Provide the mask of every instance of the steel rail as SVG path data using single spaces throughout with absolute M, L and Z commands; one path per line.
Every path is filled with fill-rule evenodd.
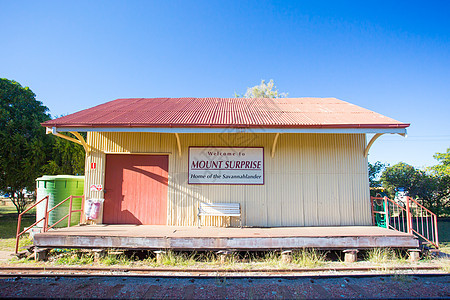
M 200 274 L 211 273 L 228 274 L 237 273 L 235 274 L 250 273 L 279 274 L 312 273 L 329 272 L 357 272 L 380 271 L 428 271 L 442 269 L 438 266 L 397 266 L 393 267 L 381 266 L 347 267 L 334 267 L 312 268 L 274 269 L 232 269 L 216 268 L 206 269 L 184 268 L 134 268 L 112 267 L 105 268 L 103 267 L 27 267 L 5 266 L 0 266 L 0 276 L 18 276 L 29 275 L 38 273 L 44 276 L 59 276 L 82 275 L 91 276 L 97 272 L 114 272 L 121 276 L 135 276 L 138 274 L 166 273 L 189 274 L 195 273 Z
M 219 272 L 208 274 L 191 272 L 193 273 L 180 273 L 166 274 L 168 273 L 126 274 L 122 273 L 110 274 L 90 274 L 86 273 L 80 274 L 44 274 L 40 273 L 32 274 L 24 274 L 20 273 L 12 274 L 0 274 L 0 280 L 8 278 L 54 278 L 58 279 L 63 278 L 140 278 L 195 278 L 202 279 L 223 277 L 239 279 L 261 279 L 268 278 L 272 279 L 281 278 L 291 279 L 302 278 L 315 278 L 319 279 L 340 278 L 360 278 L 383 277 L 391 277 L 399 274 L 391 273 L 353 273 L 331 274 L 313 274 L 307 273 L 303 274 L 299 273 L 293 273 L 289 274 L 283 273 L 245 274 L 239 273 L 225 273 Z M 450 277 L 449 273 L 401 273 L 405 276 L 424 277 Z

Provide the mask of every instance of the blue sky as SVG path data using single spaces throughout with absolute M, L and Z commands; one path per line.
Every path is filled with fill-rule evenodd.
M 407 138 L 391 135 L 381 137 L 370 150 L 369 161 L 380 161 L 392 164 L 402 161 L 419 167 L 436 164 L 432 156 L 436 152 L 445 152 L 450 145 L 450 1 L 86 1 L 0 1 L 0 77 L 11 79 L 31 88 L 54 116 L 67 114 L 118 98 L 129 97 L 232 97 L 235 92 L 244 93 L 246 88 L 260 83 L 261 79 L 273 79 L 281 92 L 288 92 L 290 97 L 335 97 L 411 124 Z

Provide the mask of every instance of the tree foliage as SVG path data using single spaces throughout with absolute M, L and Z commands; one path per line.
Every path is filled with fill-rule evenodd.
M 447 152 L 445 153 L 436 153 L 433 157 L 440 163 L 437 165 L 433 166 L 429 168 L 434 174 L 439 175 L 445 175 L 450 176 L 450 148 L 447 148 Z
M 386 168 L 381 177 L 381 181 L 386 192 L 389 197 L 394 197 L 397 188 L 402 187 L 409 191 L 410 196 L 414 196 L 417 195 L 417 188 L 420 181 L 423 175 L 421 171 L 405 163 L 402 162 Z
M 381 177 L 382 184 L 390 198 L 394 197 L 396 189 L 400 187 L 404 188 L 409 192 L 409 196 L 419 200 L 421 204 L 435 213 L 439 216 L 450 215 L 450 176 L 439 174 L 431 174 L 402 162 L 386 168 Z
M 29 202 L 27 195 L 35 190 L 35 179 L 45 174 L 50 175 L 64 174 L 71 175 L 84 174 L 84 162 L 85 156 L 83 148 L 79 145 L 51 135 L 46 135 L 45 128 L 39 124 L 50 119 L 47 107 L 37 100 L 35 94 L 27 87 L 23 87 L 17 82 L 6 79 L 0 79 L 0 191 L 9 195 L 19 214 L 23 211 Z
M 386 167 L 387 166 L 379 161 L 378 161 L 373 164 L 373 166 L 369 161 L 368 165 L 369 183 L 370 187 L 381 187 L 381 182 L 379 179 L 379 177 L 383 171 Z
M 243 97 L 244 98 L 282 98 L 287 97 L 287 93 L 281 93 L 277 90 L 275 85 L 274 84 L 273 79 L 272 79 L 267 83 L 266 84 L 265 80 L 261 80 L 261 84 L 253 87 L 249 87 L 244 95 L 240 95 L 235 93 L 235 97 L 239 98 Z
M 35 179 L 42 174 L 42 167 L 47 161 L 48 154 L 47 151 L 51 144 L 51 140 L 45 133 L 44 128 L 39 124 L 50 119 L 47 108 L 41 102 L 36 100 L 35 95 L 28 87 L 23 87 L 17 82 L 6 79 L 0 79 L 0 190 L 10 195 L 10 198 L 16 207 L 19 213 L 24 210 L 27 204 L 26 191 L 34 191 L 35 187 Z
M 420 193 L 418 193 L 417 197 L 422 203 L 426 207 L 432 211 L 439 216 L 450 216 L 450 176 L 441 176 L 429 174 L 426 174 L 422 179 L 420 186 L 418 188 L 420 189 Z
M 50 148 L 51 154 L 50 160 L 43 166 L 43 170 L 46 175 L 56 175 L 60 174 L 71 175 L 84 175 L 85 153 L 83 147 L 80 145 L 64 139 L 57 137 L 53 136 L 53 142 L 51 150 Z

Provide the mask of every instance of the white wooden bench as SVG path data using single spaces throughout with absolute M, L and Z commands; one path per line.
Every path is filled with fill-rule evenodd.
M 214 216 L 235 217 L 239 217 L 240 225 L 242 229 L 242 225 L 241 212 L 240 203 L 200 203 L 198 211 L 199 227 L 202 225 L 201 220 L 201 216 Z

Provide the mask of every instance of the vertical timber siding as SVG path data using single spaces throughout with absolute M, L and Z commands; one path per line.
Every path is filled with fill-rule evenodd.
M 105 160 L 105 153 L 169 154 L 168 203 L 168 225 L 191 226 L 197 225 L 197 208 L 199 202 L 241 202 L 243 222 L 245 226 L 316 226 L 339 225 L 371 225 L 367 165 L 367 159 L 363 154 L 366 143 L 365 134 L 283 134 L 279 136 L 274 159 L 270 155 L 275 134 L 255 134 L 251 133 L 219 134 L 179 134 L 182 148 L 181 158 L 178 153 L 175 135 L 166 133 L 94 133 L 88 133 L 88 142 L 93 148 L 86 161 L 86 197 L 103 198 L 103 192 L 91 192 L 88 187 L 92 184 L 104 184 Z M 245 147 L 264 147 L 264 167 L 265 185 L 188 185 L 188 146 Z M 205 218 L 205 224 L 224 226 L 227 221 L 223 218 Z M 91 161 L 97 163 L 97 169 L 90 170 Z M 236 226 L 238 221 L 231 219 L 231 225 Z

